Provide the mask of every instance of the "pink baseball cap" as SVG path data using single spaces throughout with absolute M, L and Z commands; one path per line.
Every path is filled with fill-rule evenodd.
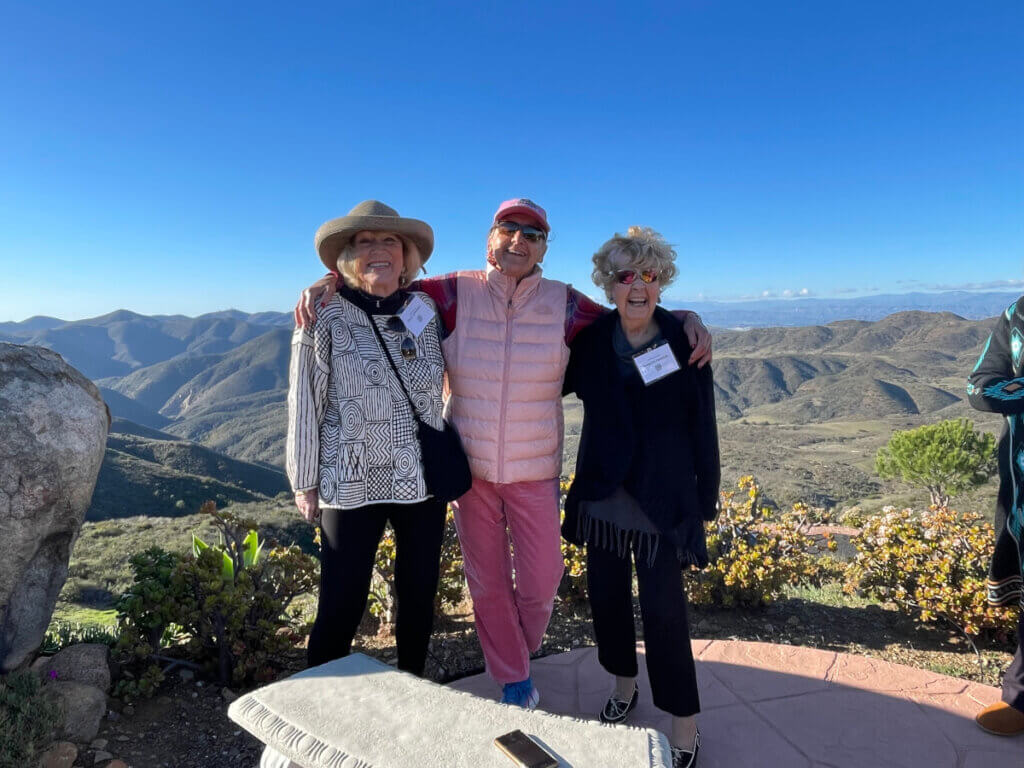
M 519 214 L 531 218 L 533 222 L 547 233 L 551 230 L 547 220 L 546 211 L 534 202 L 526 198 L 515 198 L 501 202 L 492 221 L 496 222 L 512 214 Z

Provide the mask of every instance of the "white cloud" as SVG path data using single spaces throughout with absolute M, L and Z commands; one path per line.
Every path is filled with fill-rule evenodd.
M 778 295 L 784 298 L 796 298 L 813 296 L 814 294 L 810 289 L 806 288 L 796 289 L 788 288 L 783 290 Z

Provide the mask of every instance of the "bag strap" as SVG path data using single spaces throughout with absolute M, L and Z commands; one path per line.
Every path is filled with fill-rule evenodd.
M 381 346 L 384 355 L 391 367 L 401 388 L 409 403 L 413 418 L 418 422 L 422 423 L 422 420 L 418 414 L 415 406 L 391 356 L 387 345 L 374 319 L 374 316 L 367 313 L 367 317 L 371 327 L 375 333 Z

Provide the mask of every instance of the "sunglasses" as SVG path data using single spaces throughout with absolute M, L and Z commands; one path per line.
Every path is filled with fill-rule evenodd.
M 502 220 L 496 223 L 497 229 L 504 234 L 511 237 L 517 232 L 521 232 L 524 238 L 530 242 L 534 243 L 543 241 L 546 237 L 544 231 L 538 228 L 528 225 L 524 225 L 511 221 Z
M 660 273 L 655 270 L 651 269 L 640 271 L 627 269 L 618 271 L 614 273 L 615 280 L 620 284 L 627 285 L 631 285 L 639 278 L 643 283 L 648 284 L 658 281 Z
M 402 333 L 406 334 L 402 339 L 400 346 L 400 351 L 403 358 L 407 360 L 411 360 L 417 358 L 417 350 L 415 342 L 401 318 L 397 316 L 390 316 L 387 321 L 386 326 L 389 331 L 396 333 Z

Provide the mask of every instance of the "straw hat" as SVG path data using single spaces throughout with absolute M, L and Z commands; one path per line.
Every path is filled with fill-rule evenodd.
M 411 241 L 419 250 L 422 262 L 426 262 L 433 250 L 433 230 L 428 224 L 420 220 L 400 217 L 397 211 L 381 202 L 374 200 L 368 200 L 358 204 L 345 216 L 327 221 L 318 228 L 315 237 L 315 247 L 321 259 L 330 271 L 336 270 L 338 257 L 353 235 L 360 231 L 382 231 L 393 232 Z

